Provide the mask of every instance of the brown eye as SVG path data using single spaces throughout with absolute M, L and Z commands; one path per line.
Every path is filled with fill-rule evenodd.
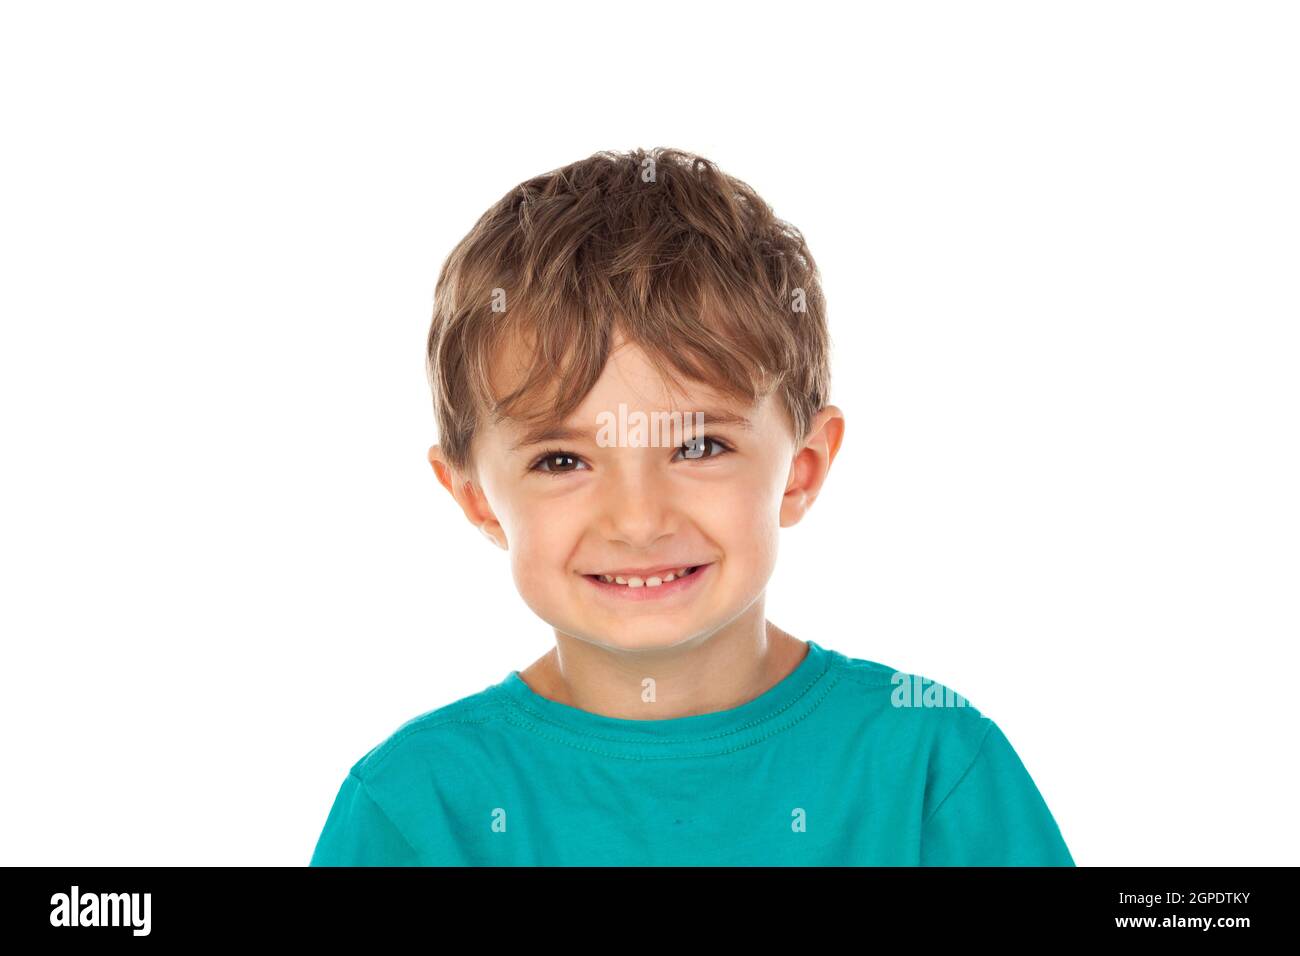
M 724 442 L 711 436 L 702 436 L 693 442 L 689 441 L 681 446 L 679 450 L 685 453 L 683 456 L 684 460 L 705 460 L 719 457 L 733 450 Z M 705 454 L 704 450 L 710 445 L 716 445 L 723 450 L 717 454 Z M 698 452 L 692 456 L 691 452 Z
M 552 450 L 545 453 L 531 466 L 529 470 L 552 474 L 562 474 L 581 469 L 567 467 L 569 463 L 575 464 L 581 461 L 577 456 L 562 450 Z

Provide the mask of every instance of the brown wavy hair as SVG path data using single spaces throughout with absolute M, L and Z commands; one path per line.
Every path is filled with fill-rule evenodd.
M 520 183 L 488 209 L 450 253 L 436 283 L 426 365 L 442 447 L 449 463 L 461 473 L 474 474 L 471 450 L 476 430 L 485 415 L 535 428 L 564 422 L 600 378 L 617 332 L 641 348 L 664 380 L 680 386 L 679 376 L 705 384 L 749 407 L 776 389 L 800 444 L 807 438 L 812 418 L 829 402 L 831 345 L 816 265 L 799 230 L 780 219 L 750 186 L 720 171 L 711 161 L 678 149 L 658 148 L 621 153 L 604 151 Z M 491 366 L 507 335 L 518 335 L 532 366 L 519 388 L 500 399 L 492 393 Z

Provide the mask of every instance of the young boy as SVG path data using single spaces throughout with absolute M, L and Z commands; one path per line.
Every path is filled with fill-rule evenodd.
M 794 637 L 764 619 L 764 591 L 775 566 L 779 529 L 800 522 L 816 498 L 843 439 L 844 417 L 828 400 L 830 343 L 816 267 L 800 232 L 777 218 L 755 191 L 703 159 L 675 150 L 602 153 L 523 183 L 490 208 L 448 257 L 437 284 L 427 355 L 441 443 L 428 450 L 432 469 L 471 522 L 510 557 L 515 585 L 530 608 L 555 631 L 555 648 L 494 686 L 407 721 L 355 763 L 342 783 L 311 860 L 312 865 L 1074 865 L 1057 824 L 999 726 L 943 686 Z

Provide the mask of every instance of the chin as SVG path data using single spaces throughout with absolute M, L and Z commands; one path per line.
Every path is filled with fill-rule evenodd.
M 640 621 L 629 621 L 624 625 L 608 631 L 586 631 L 590 642 L 621 651 L 653 651 L 666 650 L 690 643 L 709 634 L 712 629 L 682 628 L 664 627 L 661 622 L 648 618 Z

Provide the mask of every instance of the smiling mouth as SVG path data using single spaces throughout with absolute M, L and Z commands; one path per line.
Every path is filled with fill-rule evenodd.
M 593 581 L 627 588 L 650 587 L 660 587 L 691 575 L 706 565 L 696 565 L 649 575 L 588 574 L 584 576 Z
M 637 576 L 594 574 L 582 575 L 601 592 L 612 598 L 636 601 L 664 598 L 694 590 L 698 581 L 709 572 L 713 564 L 707 563 L 701 565 L 687 566 L 680 575 L 674 571 L 659 575 L 651 575 L 647 580 Z M 617 579 L 622 577 L 624 584 Z M 668 580 L 669 573 L 673 579 Z

